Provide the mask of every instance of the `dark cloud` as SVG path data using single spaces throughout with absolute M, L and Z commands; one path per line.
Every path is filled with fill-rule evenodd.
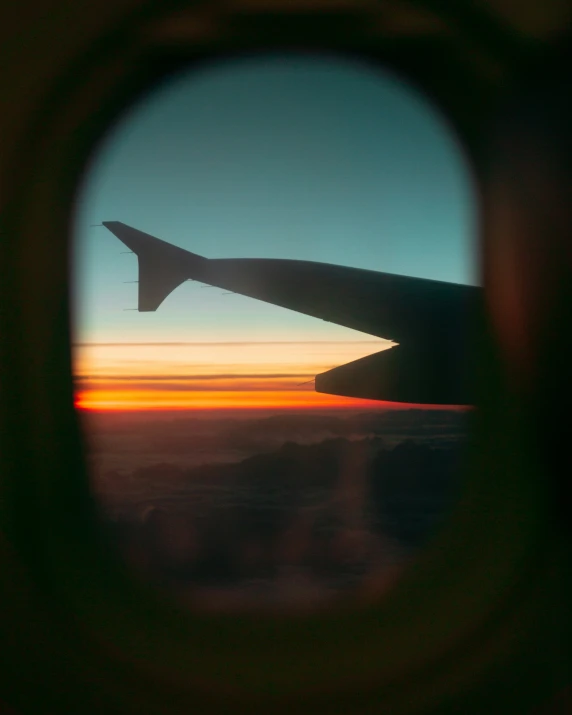
M 196 392 L 226 392 L 230 391 L 253 392 L 285 391 L 296 390 L 310 390 L 314 388 L 307 383 L 313 382 L 314 375 L 295 373 L 263 374 L 224 374 L 173 376 L 118 376 L 84 377 L 76 378 L 76 388 L 81 389 L 120 389 L 126 387 L 131 390 L 139 390 L 152 393 L 162 391 L 177 392 L 181 391 Z M 294 385 L 292 379 L 297 381 Z

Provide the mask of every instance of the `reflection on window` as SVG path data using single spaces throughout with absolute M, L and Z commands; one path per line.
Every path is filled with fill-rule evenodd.
M 459 406 L 419 404 L 404 377 L 406 363 L 395 359 L 410 333 L 436 363 L 445 349 L 431 330 L 431 300 L 439 301 L 440 331 L 477 294 L 470 255 L 475 219 L 468 170 L 454 140 L 431 105 L 394 76 L 349 61 L 328 57 L 293 56 L 241 59 L 182 74 L 143 100 L 111 131 L 86 175 L 76 213 L 75 298 L 75 354 L 76 398 L 90 445 L 91 485 L 101 507 L 102 518 L 131 567 L 191 607 L 218 609 L 309 606 L 368 589 L 386 590 L 436 530 L 458 494 L 461 452 L 467 433 L 467 410 Z M 423 280 L 410 287 L 407 277 L 443 281 L 426 300 Z M 407 370 L 416 375 L 432 360 L 407 356 Z M 180 252 L 148 238 L 152 236 L 185 250 Z M 367 358 L 341 373 L 328 371 Z M 401 277 L 387 285 L 380 273 Z

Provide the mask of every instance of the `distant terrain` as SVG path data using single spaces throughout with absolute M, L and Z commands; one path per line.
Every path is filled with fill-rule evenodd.
M 398 410 L 344 414 L 279 414 L 251 417 L 151 416 L 89 416 L 87 434 L 92 447 L 93 489 L 113 540 L 131 564 L 156 583 L 168 588 L 186 602 L 216 604 L 226 608 L 243 601 L 265 605 L 344 594 L 377 579 L 387 587 L 438 527 L 454 503 L 459 490 L 459 467 L 468 426 L 468 413 L 451 410 Z
M 160 462 L 186 466 L 217 462 L 238 461 L 253 454 L 274 449 L 289 441 L 305 444 L 310 444 L 336 437 L 351 439 L 367 437 L 382 437 L 388 446 L 397 444 L 405 439 L 442 444 L 460 439 L 466 432 L 469 415 L 468 411 L 452 410 L 391 409 L 366 412 L 354 411 L 327 411 L 283 412 L 270 414 L 249 410 L 221 412 L 209 411 L 190 413 L 133 412 L 83 413 L 89 447 L 98 469 L 128 470 Z

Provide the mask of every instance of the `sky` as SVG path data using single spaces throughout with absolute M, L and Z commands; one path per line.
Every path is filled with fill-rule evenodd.
M 460 283 L 478 284 L 475 256 L 476 212 L 470 170 L 453 132 L 426 97 L 392 73 L 343 57 L 295 54 L 242 58 L 184 71 L 147 95 L 119 119 L 94 153 L 79 190 L 74 221 L 74 358 L 78 407 L 103 410 L 236 408 L 341 407 L 367 403 L 315 393 L 311 379 L 315 374 L 390 346 L 386 341 L 258 301 L 189 282 L 177 288 L 153 314 L 129 310 L 137 305 L 137 259 L 107 229 L 91 225 L 117 220 L 208 258 L 248 257 L 306 259 Z

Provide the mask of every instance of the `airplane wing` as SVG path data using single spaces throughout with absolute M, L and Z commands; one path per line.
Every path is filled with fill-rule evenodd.
M 117 221 L 102 223 L 139 257 L 139 311 L 154 311 L 177 286 L 189 279 L 215 286 L 398 343 L 399 347 L 377 353 L 380 368 L 372 369 L 371 357 L 367 364 L 357 361 L 317 377 L 315 389 L 340 394 L 354 391 L 356 373 L 393 375 L 397 369 L 403 373 L 402 377 L 374 389 L 369 377 L 370 388 L 361 386 L 360 391 L 370 394 L 411 394 L 442 396 L 434 404 L 468 404 L 460 386 L 445 390 L 443 385 L 455 382 L 452 372 L 466 353 L 467 325 L 480 300 L 481 289 L 474 287 L 316 262 L 273 259 L 209 259 L 182 249 Z M 421 391 L 413 377 L 416 372 L 425 375 L 432 373 L 435 389 Z M 392 400 L 389 396 L 368 398 Z M 405 383 L 412 387 L 408 392 L 404 387 Z M 419 399 L 397 400 L 423 402 Z M 438 377 L 438 371 L 448 373 Z M 463 398 L 450 401 L 450 397 Z

